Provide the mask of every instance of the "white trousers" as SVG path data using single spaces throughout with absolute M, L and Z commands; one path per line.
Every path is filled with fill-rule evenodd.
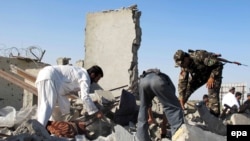
M 70 111 L 70 103 L 68 99 L 65 95 L 61 95 L 60 92 L 60 86 L 56 84 L 53 80 L 44 80 L 36 83 L 36 85 L 38 92 L 38 102 L 37 115 L 37 119 L 42 125 L 46 126 L 49 119 L 51 118 L 51 120 L 56 119 L 56 117 L 60 117 L 61 116 L 57 114 L 68 114 Z M 58 109 L 54 109 L 57 107 L 55 106 L 59 106 L 59 111 L 58 113 Z

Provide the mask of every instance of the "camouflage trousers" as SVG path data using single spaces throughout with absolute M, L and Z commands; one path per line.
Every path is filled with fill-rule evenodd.
M 213 88 L 209 89 L 208 90 L 208 94 L 209 100 L 208 105 L 210 109 L 211 113 L 217 116 L 221 115 L 220 114 L 220 102 L 219 98 L 220 90 L 222 79 L 223 78 L 216 78 L 214 82 L 214 84 Z M 192 79 L 188 84 L 186 89 L 186 93 L 187 94 L 183 95 L 184 103 L 186 103 L 188 99 L 194 91 L 195 91 L 206 83 L 208 79 L 208 76 L 207 79 L 202 79 L 204 80 L 198 79 Z

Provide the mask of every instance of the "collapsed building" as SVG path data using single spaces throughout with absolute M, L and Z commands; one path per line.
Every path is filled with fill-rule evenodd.
M 139 24 L 140 12 L 135 5 L 131 7 L 120 9 L 87 14 L 87 19 L 85 31 L 85 56 L 84 61 L 80 61 L 75 64 L 87 68 L 93 65 L 97 65 L 101 66 L 104 72 L 104 77 L 100 83 L 92 86 L 92 93 L 95 90 L 103 90 L 112 91 L 112 97 L 119 97 L 123 89 L 122 88 L 129 90 L 135 94 L 137 90 L 138 70 L 138 59 L 137 52 L 140 46 L 141 38 L 141 30 Z M 32 74 L 35 78 L 40 69 L 50 64 L 48 64 L 29 58 L 21 59 L 20 55 L 18 57 L 1 57 L 1 61 L 3 65 L 1 65 L 1 70 L 3 70 L 0 89 L 3 90 L 1 96 L 1 108 L 8 106 L 12 106 L 11 110 L 14 111 L 13 108 L 17 111 L 22 110 L 22 108 L 26 108 L 34 106 L 37 102 L 37 97 L 34 93 L 34 84 L 25 78 L 11 72 L 11 65 L 15 66 L 29 74 Z M 70 58 L 59 58 L 58 63 L 64 65 L 69 64 Z M 110 93 L 105 94 L 110 96 Z M 109 66 L 116 66 L 112 67 Z
M 109 112 L 105 113 L 106 118 L 101 121 L 93 121 L 93 124 L 88 128 L 94 132 L 89 134 L 89 139 L 98 140 L 121 141 L 136 140 L 134 134 L 136 131 L 136 121 L 133 121 L 133 117 L 139 105 L 138 94 L 138 53 L 140 46 L 142 33 L 140 25 L 140 20 L 141 12 L 137 8 L 137 4 L 129 7 L 115 10 L 110 10 L 92 13 L 88 13 L 86 18 L 85 39 L 85 57 L 83 61 L 79 60 L 75 65 L 88 68 L 93 65 L 97 65 L 101 66 L 104 72 L 104 76 L 98 84 L 92 85 L 91 94 L 92 98 L 97 100 L 101 108 L 105 108 L 105 104 L 113 104 L 118 101 L 119 105 L 108 107 Z M 0 108 L 4 108 L 0 112 L 0 117 L 5 120 L 11 123 L 5 122 L 7 125 L 2 124 L 0 128 L 0 136 L 2 139 L 19 140 L 74 140 L 49 135 L 45 128 L 41 126 L 34 120 L 32 120 L 35 115 L 37 100 L 36 92 L 34 84 L 34 80 L 40 69 L 50 64 L 48 64 L 32 59 L 19 57 L 0 57 L 1 64 L 0 91 L 1 89 L 0 101 Z M 191 112 L 186 117 L 189 123 L 185 131 L 181 134 L 182 138 L 180 141 L 198 141 L 205 140 L 214 141 L 218 140 L 222 141 L 226 139 L 225 135 L 219 135 L 216 131 L 212 132 L 203 126 L 200 128 L 204 121 L 200 120 L 198 112 Z M 79 117 L 84 112 L 84 108 L 78 100 L 72 100 L 73 116 Z M 155 139 L 160 139 L 159 125 L 162 122 L 161 119 L 157 119 L 158 125 L 150 127 L 152 137 Z M 248 118 L 241 117 L 241 115 L 235 115 L 229 120 L 236 124 L 240 122 L 234 119 L 240 118 L 245 119 L 239 121 L 245 124 L 249 123 Z M 124 101 L 129 111 L 128 116 L 124 115 L 119 115 L 119 109 Z M 57 64 L 64 65 L 69 65 L 70 58 L 63 57 L 57 59 Z M 159 113 L 163 113 L 163 110 L 159 107 L 158 102 L 153 103 L 153 110 Z M 28 75 L 24 76 L 12 70 L 22 69 L 19 71 Z M 132 95 L 132 104 L 128 104 L 127 98 Z M 132 119 L 124 122 L 121 118 Z M 195 105 L 188 109 L 194 110 Z M 160 140 L 169 140 L 167 137 Z M 32 78 L 33 82 L 29 79 Z M 197 122 L 199 123 L 197 127 Z

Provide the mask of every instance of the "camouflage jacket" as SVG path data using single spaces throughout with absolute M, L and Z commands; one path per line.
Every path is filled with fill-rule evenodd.
M 196 81 L 206 82 L 207 81 L 209 77 L 211 77 L 215 79 L 221 79 L 222 77 L 223 63 L 218 60 L 216 55 L 214 53 L 208 52 L 204 50 L 195 50 L 197 51 L 190 52 L 189 55 L 192 59 L 191 64 L 187 67 L 189 68 L 181 68 L 181 73 L 180 73 L 178 85 L 179 89 L 179 95 L 182 96 L 185 94 L 187 86 L 191 84 L 188 84 L 188 83 Z

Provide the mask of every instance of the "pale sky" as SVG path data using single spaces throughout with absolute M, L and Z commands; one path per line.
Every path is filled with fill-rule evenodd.
M 0 55 L 3 55 L 1 50 L 12 47 L 21 48 L 26 48 L 30 46 L 36 46 L 46 51 L 42 61 L 54 65 L 56 64 L 56 59 L 60 57 L 67 57 L 71 58 L 70 63 L 74 64 L 78 60 L 84 59 L 84 42 L 85 34 L 84 30 L 86 22 L 86 14 L 90 12 L 100 12 L 104 10 L 117 9 L 137 4 L 138 8 L 142 13 L 140 20 L 140 25 L 142 29 L 142 40 L 140 48 L 138 51 L 139 60 L 139 72 L 148 68 L 159 68 L 163 72 L 169 75 L 177 87 L 177 81 L 179 72 L 179 68 L 174 68 L 174 63 L 173 56 L 176 50 L 181 49 L 185 51 L 189 49 L 203 49 L 213 52 L 222 54 L 222 57 L 231 61 L 237 61 L 249 65 L 250 56 L 249 52 L 250 46 L 250 0 L 156 0 L 67 0 L 0 0 Z M 250 85 L 250 67 L 240 66 L 232 64 L 225 64 L 223 72 L 223 83 L 244 83 Z M 191 99 L 200 99 L 207 90 L 203 87 L 192 95 Z M 250 90 L 247 86 L 247 92 Z

